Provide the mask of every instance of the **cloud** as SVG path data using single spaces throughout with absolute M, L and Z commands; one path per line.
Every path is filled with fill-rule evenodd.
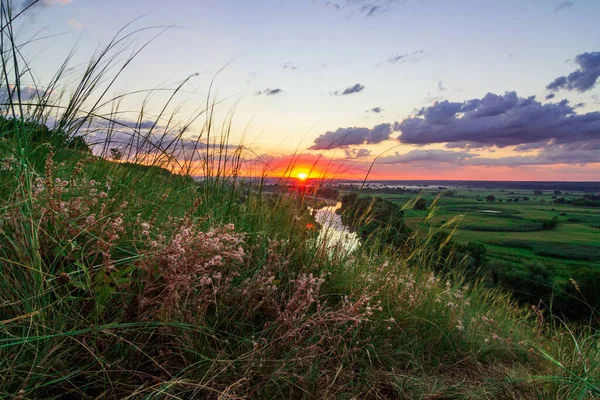
M 370 155 L 371 154 L 371 150 L 365 149 L 366 148 L 361 148 L 356 151 L 356 153 L 355 157 L 357 158 L 366 157 Z
M 260 91 L 260 90 L 254 93 L 255 96 L 265 95 L 270 96 L 279 94 L 283 92 L 283 90 L 279 88 L 273 89 L 271 89 L 267 88 L 267 89 Z
M 396 154 L 379 158 L 377 163 L 384 164 L 401 164 L 421 162 L 425 162 L 429 163 L 433 162 L 452 163 L 459 163 L 477 156 L 466 152 L 460 152 L 436 149 L 426 150 L 416 149 L 404 154 L 399 154 L 397 151 Z
M 341 6 L 338 4 L 331 1 L 327 1 L 325 4 L 325 7 L 330 7 L 336 10 L 340 10 Z
M 42 90 L 38 89 L 33 86 L 29 85 L 20 86 L 20 97 L 21 101 L 29 101 L 36 98 L 46 95 Z M 0 90 L 0 102 L 4 103 L 8 102 L 9 93 L 5 85 Z M 13 101 L 17 102 L 19 98 L 14 84 L 9 85 L 12 96 Z
M 336 1 L 325 1 L 325 7 L 330 7 L 336 10 L 344 8 L 357 12 L 366 16 L 370 17 L 382 14 L 390 10 L 393 5 L 399 2 L 399 0 L 340 0 Z
M 361 148 L 359 149 L 348 149 L 344 150 L 346 157 L 351 158 L 362 158 L 367 157 L 371 154 L 371 150 L 369 150 L 365 148 Z
M 23 3 L 22 7 L 25 8 L 32 6 L 38 7 L 37 6 L 49 7 L 55 4 L 68 4 L 72 3 L 73 0 L 25 0 Z
M 136 121 L 136 120 L 118 119 L 114 121 L 116 125 L 118 125 L 129 128 L 134 129 L 140 129 L 145 130 L 150 129 L 153 127 L 158 127 L 162 126 L 155 121 L 151 120 Z
M 365 87 L 361 84 L 357 83 L 357 84 L 347 88 L 340 92 L 340 91 L 331 92 L 330 94 L 333 96 L 338 96 L 347 95 L 360 92 L 361 91 L 365 89 Z
M 297 70 L 298 67 L 293 63 L 291 62 L 287 62 L 285 63 L 284 63 L 282 68 L 294 71 L 292 70 Z
M 447 91 L 447 88 L 443 86 L 443 81 L 438 81 L 438 91 L 443 92 L 443 91 Z
M 76 28 L 81 29 L 87 27 L 87 25 L 83 24 L 82 24 L 78 22 L 72 18 L 68 20 L 68 25 L 69 25 Z
M 388 58 L 387 62 L 390 64 L 395 64 L 411 62 L 415 62 L 421 59 L 425 54 L 424 48 L 410 53 L 400 54 L 393 54 Z
M 369 110 L 367 110 L 367 112 L 380 113 L 384 110 L 380 107 L 375 107 Z
M 584 149 L 568 150 L 567 146 L 561 146 L 548 148 L 535 155 L 525 155 L 511 156 L 496 158 L 490 158 L 478 157 L 468 161 L 468 164 L 475 166 L 511 166 L 546 165 L 561 164 L 582 165 L 600 162 L 600 156 L 599 147 L 595 149 Z
M 309 148 L 311 150 L 326 150 L 338 148 L 345 149 L 352 145 L 375 144 L 382 142 L 389 139 L 391 134 L 396 130 L 397 124 L 384 123 L 376 126 L 371 129 L 362 127 L 357 127 L 339 128 L 335 131 L 329 131 L 321 135 L 314 140 L 314 145 Z
M 548 94 L 545 98 L 547 100 L 552 99 L 556 96 L 555 95 L 554 93 L 552 93 Z
M 579 69 L 571 73 L 567 76 L 562 76 L 558 77 L 546 86 L 546 89 L 556 91 L 561 89 L 570 90 L 575 90 L 579 92 L 584 92 L 590 90 L 595 86 L 596 82 L 600 76 L 600 52 L 588 52 L 577 55 L 574 59 L 575 63 L 579 65 Z
M 165 158 L 182 161 L 199 161 L 205 159 L 207 153 L 220 153 L 222 145 L 215 143 L 208 143 L 197 135 L 186 136 L 182 130 L 158 125 L 151 131 L 155 121 L 145 120 L 139 123 L 133 120 L 121 119 L 114 121 L 114 125 L 108 121 L 95 119 L 89 125 L 85 124 L 77 133 L 85 138 L 87 143 L 91 145 L 97 155 L 113 147 L 122 149 L 130 161 L 135 159 L 149 161 Z M 240 148 L 240 146 L 227 144 L 223 149 L 229 152 Z
M 398 126 L 401 133 L 398 139 L 403 143 L 420 145 L 436 143 L 448 143 L 454 147 L 487 147 L 494 146 L 501 147 L 540 142 L 551 142 L 555 144 L 569 143 L 600 139 L 600 112 L 594 112 L 578 115 L 566 99 L 558 103 L 550 103 L 542 104 L 533 97 L 524 98 L 518 97 L 516 92 L 508 92 L 503 95 L 489 93 L 481 99 L 473 99 L 462 102 L 452 102 L 446 101 L 438 102 L 429 107 L 423 108 L 413 117 L 404 119 Z
M 519 166 L 565 164 L 576 164 L 580 165 L 600 162 L 600 141 L 587 148 L 570 149 L 568 144 L 544 149 L 537 154 L 531 155 L 522 155 L 499 157 L 495 158 L 487 157 L 482 157 L 478 154 L 470 153 L 466 151 L 454 151 L 435 149 L 425 150 L 419 149 L 403 154 L 396 153 L 396 154 L 379 158 L 377 163 L 383 165 L 406 164 L 418 164 L 428 166 L 432 166 L 440 163 L 463 166 L 476 166 L 481 167 L 504 166 L 515 167 Z
M 570 0 L 568 1 L 564 1 L 558 4 L 554 10 L 555 12 L 559 12 L 572 7 L 575 3 L 575 1 Z

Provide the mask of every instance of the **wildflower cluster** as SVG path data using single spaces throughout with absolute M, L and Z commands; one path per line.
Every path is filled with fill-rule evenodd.
M 245 254 L 242 235 L 234 232 L 233 224 L 211 229 L 206 232 L 200 231 L 196 222 L 186 217 L 176 223 L 178 229 L 169 237 L 163 234 L 153 236 L 150 232 L 152 228 L 148 222 L 141 222 L 139 226 L 142 238 L 148 245 L 142 252 L 139 268 L 144 272 L 144 285 L 140 301 L 141 313 L 152 318 L 157 317 L 166 321 L 180 315 L 187 321 L 200 322 L 211 308 L 218 308 L 223 297 L 228 295 L 233 280 L 241 275 L 239 271 L 243 265 Z M 169 225 L 173 226 L 176 222 L 172 221 Z

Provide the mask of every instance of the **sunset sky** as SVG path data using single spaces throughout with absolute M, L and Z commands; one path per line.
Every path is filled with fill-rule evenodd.
M 361 179 L 377 156 L 371 179 L 567 180 L 600 180 L 600 0 L 330 0 L 42 0 L 32 8 L 20 33 L 24 37 L 62 34 L 36 43 L 27 48 L 39 81 L 48 81 L 72 48 L 77 48 L 72 64 L 79 67 L 123 26 L 139 16 L 132 28 L 158 26 L 169 27 L 141 53 L 115 85 L 116 94 L 159 87 L 174 87 L 189 76 L 198 72 L 185 86 L 186 100 L 181 113 L 190 112 L 205 104 L 211 79 L 215 78 L 212 94 L 218 102 L 217 117 L 222 119 L 233 113 L 233 142 L 243 141 L 257 158 L 268 159 L 277 171 L 297 153 L 302 169 L 318 162 L 316 170 L 335 169 L 341 177 Z M 148 100 L 147 115 L 158 114 L 168 94 L 158 93 Z M 131 45 L 139 47 L 161 30 L 157 28 L 140 33 Z M 122 109 L 139 110 L 143 98 L 133 96 L 121 102 Z

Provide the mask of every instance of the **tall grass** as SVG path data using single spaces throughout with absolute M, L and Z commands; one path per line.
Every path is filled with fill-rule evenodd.
M 504 294 L 464 284 L 460 276 L 438 276 L 432 271 L 438 253 L 424 244 L 397 249 L 384 246 L 360 247 L 350 254 L 341 248 L 327 248 L 306 225 L 310 220 L 302 196 L 263 193 L 262 178 L 253 184 L 239 178 L 245 161 L 243 147 L 230 144 L 231 119 L 217 128 L 213 113 L 218 104 L 210 99 L 182 122 L 174 99 L 184 90 L 187 79 L 173 89 L 165 105 L 150 123 L 143 105 L 134 123 L 124 120 L 118 106 L 123 96 L 110 97 L 109 93 L 137 53 L 124 57 L 129 40 L 142 31 L 127 27 L 95 55 L 76 81 L 68 57 L 47 85 L 35 81 L 13 29 L 23 15 L 4 0 L 0 0 L 3 118 L 0 152 L 0 398 L 529 398 L 561 395 L 590 397 L 597 392 L 597 349 L 595 332 L 582 333 L 573 354 L 565 344 L 566 330 L 549 333 L 537 324 L 536 314 L 518 307 Z M 80 136 L 95 150 L 94 155 L 74 144 Z M 186 133 L 201 120 L 198 136 L 190 140 Z M 40 139 L 41 125 L 50 125 L 50 138 Z M 37 94 L 27 100 L 20 94 L 30 85 Z

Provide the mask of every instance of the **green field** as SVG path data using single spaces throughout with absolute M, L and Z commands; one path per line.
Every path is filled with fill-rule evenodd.
M 423 221 L 429 211 L 405 208 L 405 220 L 408 226 L 414 229 L 418 227 L 425 230 L 431 226 L 438 226 L 458 216 L 461 218 L 455 233 L 456 240 L 463 242 L 477 241 L 485 244 L 490 258 L 517 264 L 521 264 L 528 260 L 539 260 L 559 271 L 567 271 L 573 267 L 600 267 L 600 208 L 578 207 L 567 204 L 554 204 L 552 197 L 554 193 L 549 191 L 537 196 L 530 190 L 506 190 L 454 188 L 454 197 L 441 196 L 434 217 L 427 222 Z M 386 194 L 376 194 L 403 206 L 414 199 L 414 193 L 396 194 Z M 421 195 L 429 206 L 438 195 L 438 189 L 423 189 Z M 560 221 L 554 230 L 542 230 L 541 220 L 550 220 L 555 217 Z M 585 193 L 571 192 L 565 197 L 576 198 L 581 196 Z M 485 200 L 488 195 L 494 195 L 496 200 L 490 204 Z M 519 201 L 513 202 L 516 197 Z

